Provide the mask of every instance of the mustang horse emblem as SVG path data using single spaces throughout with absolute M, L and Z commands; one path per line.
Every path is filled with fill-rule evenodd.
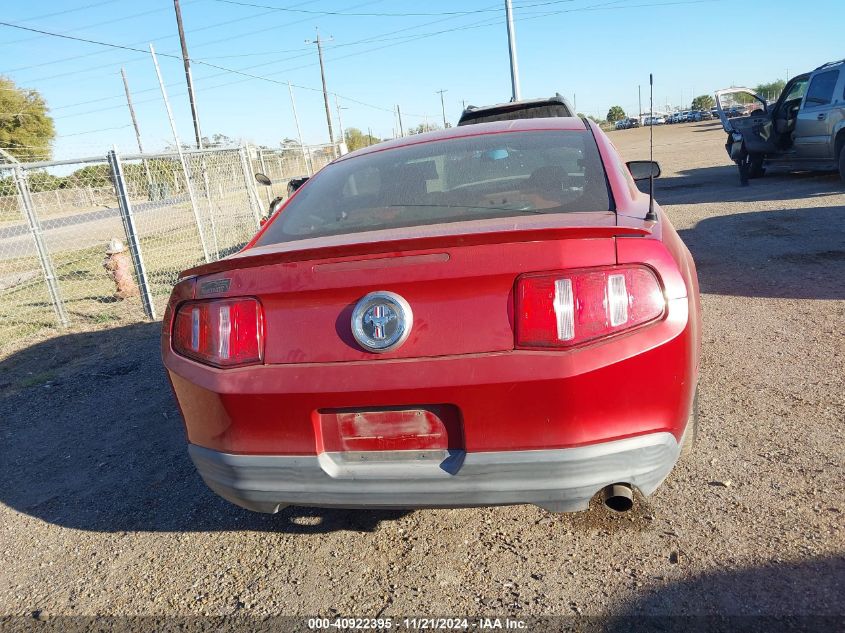
M 396 320 L 397 316 L 395 312 L 388 305 L 382 304 L 377 304 L 369 309 L 365 314 L 363 319 L 365 324 L 370 324 L 374 327 L 372 337 L 378 340 L 382 340 L 386 338 L 385 326 L 391 321 Z

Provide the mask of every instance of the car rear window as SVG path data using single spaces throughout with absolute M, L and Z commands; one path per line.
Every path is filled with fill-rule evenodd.
M 365 154 L 329 165 L 312 178 L 276 217 L 257 241 L 258 246 L 309 238 L 403 227 L 522 215 L 576 212 L 607 212 L 612 208 L 605 173 L 594 138 L 588 131 L 539 131 L 489 134 L 429 142 Z

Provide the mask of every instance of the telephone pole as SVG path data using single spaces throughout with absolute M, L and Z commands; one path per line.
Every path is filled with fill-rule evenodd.
M 128 107 L 135 132 L 139 153 L 143 154 L 144 152 L 139 127 L 133 105 L 126 75 L 124 68 L 121 66 L 121 74 L 124 86 Z M 148 185 L 152 188 L 152 180 L 148 165 L 146 160 L 142 160 Z M 150 195 L 152 195 L 152 191 L 150 189 Z
M 324 101 L 330 143 L 334 146 L 334 134 L 332 122 L 332 118 L 326 81 L 323 55 L 322 48 L 322 43 L 327 40 L 321 40 L 318 28 L 316 40 L 310 41 L 306 39 L 306 43 L 315 44 L 317 45 L 321 76 Z M 328 41 L 334 39 L 330 37 Z
M 511 75 L 512 83 L 512 101 L 517 101 L 521 98 L 520 93 L 520 88 L 517 57 L 513 19 L 512 0 L 505 0 L 506 18 L 509 49 Z
M 400 137 L 404 137 L 404 132 L 400 107 L 397 103 L 396 107 L 396 111 L 398 119 L 399 131 L 399 133 Z
M 638 85 L 638 109 L 639 107 L 638 115 L 638 119 L 641 123 L 642 121 L 642 111 L 641 90 L 641 85 Z
M 185 72 L 195 135 L 196 144 L 198 149 L 202 149 L 202 145 L 200 125 L 196 106 L 192 76 L 190 68 L 190 61 L 187 49 L 180 7 L 179 0 L 174 0 L 174 6 L 175 10 Z
M 338 120 L 338 125 L 340 136 L 340 142 L 345 142 L 345 134 L 342 122 L 341 110 L 345 108 L 340 107 L 338 96 L 339 95 L 335 94 L 335 103 L 337 112 Z
M 288 80 L 288 84 L 292 109 L 296 127 L 301 150 L 302 151 L 304 163 L 309 177 L 313 175 L 313 167 L 310 160 L 310 149 L 306 154 L 306 148 L 304 144 L 299 120 L 297 112 L 293 89 L 291 84 Z
M 447 126 L 447 123 L 445 111 L 444 94 L 448 90 L 442 89 L 435 92 L 440 94 L 441 105 L 443 122 L 444 130 Z
M 121 66 L 121 72 L 127 103 L 133 126 L 135 131 L 139 153 L 144 153 L 139 127 L 133 105 L 126 75 L 124 68 Z

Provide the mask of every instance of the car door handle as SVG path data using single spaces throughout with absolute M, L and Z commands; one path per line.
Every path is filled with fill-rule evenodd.
M 817 115 L 817 120 L 821 121 L 826 119 L 826 113 L 821 113 Z

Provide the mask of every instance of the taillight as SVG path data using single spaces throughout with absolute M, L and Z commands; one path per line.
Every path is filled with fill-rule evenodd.
M 262 306 L 256 299 L 247 298 L 185 302 L 179 307 L 174 318 L 172 337 L 172 347 L 177 353 L 204 363 L 220 367 L 228 367 L 259 363 L 263 360 L 264 334 L 264 322 Z
M 658 279 L 650 269 L 641 266 L 573 270 L 556 273 L 540 273 L 526 275 L 518 279 L 516 297 L 516 342 L 519 347 L 569 347 L 644 325 L 661 317 L 666 309 L 666 302 Z

